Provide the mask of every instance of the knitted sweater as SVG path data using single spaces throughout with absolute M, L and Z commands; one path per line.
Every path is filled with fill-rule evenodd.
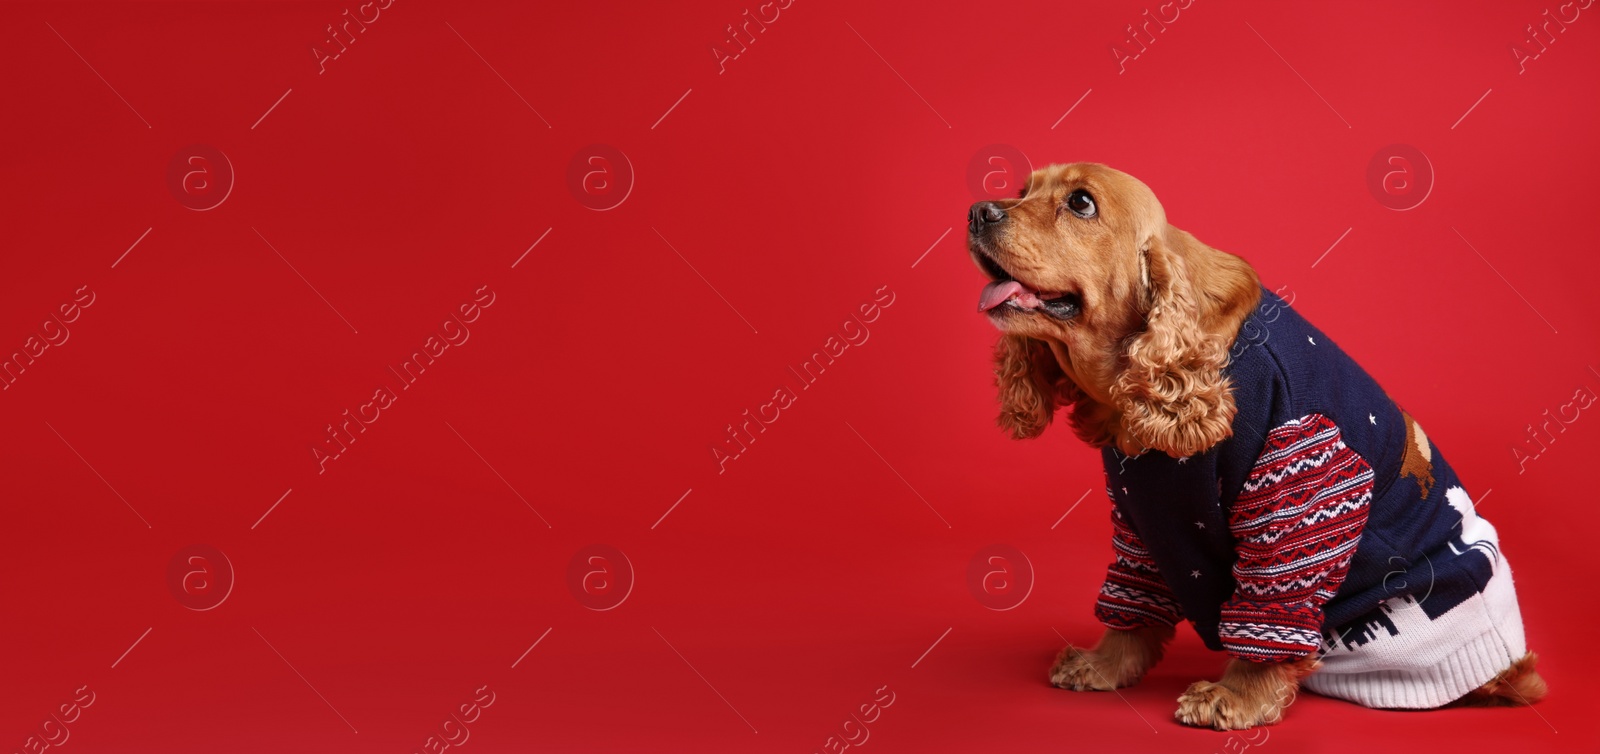
M 1433 619 L 1484 590 L 1499 554 L 1492 540 L 1463 541 L 1472 504 L 1440 452 L 1362 368 L 1272 292 L 1263 290 L 1260 308 L 1241 325 L 1227 368 L 1237 408 L 1232 437 L 1202 454 L 1176 459 L 1155 451 L 1129 457 L 1109 448 L 1102 451 L 1113 508 L 1115 558 L 1099 597 L 1095 615 L 1109 627 L 1127 629 L 1188 619 L 1207 646 L 1249 661 L 1286 661 L 1311 655 L 1341 642 L 1350 649 L 1376 637 L 1386 619 L 1382 601 L 1408 594 Z

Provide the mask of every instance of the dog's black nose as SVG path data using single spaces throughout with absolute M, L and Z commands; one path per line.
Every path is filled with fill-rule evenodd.
M 988 201 L 974 203 L 969 211 L 969 230 L 973 233 L 982 232 L 987 226 L 999 223 L 1005 220 L 1007 216 L 1005 210 L 995 202 Z

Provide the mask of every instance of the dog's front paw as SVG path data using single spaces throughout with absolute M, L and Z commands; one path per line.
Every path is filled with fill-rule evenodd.
M 1241 730 L 1260 725 L 1276 723 L 1281 717 L 1281 708 L 1270 702 L 1263 704 L 1252 703 L 1243 695 L 1219 683 L 1201 681 L 1193 683 L 1178 699 L 1179 705 L 1174 717 L 1184 724 L 1201 727 L 1211 727 L 1217 730 Z
M 1050 682 L 1056 687 L 1077 691 L 1093 690 L 1098 691 L 1113 690 L 1123 685 L 1119 670 L 1093 650 L 1080 649 L 1069 645 L 1060 652 L 1050 672 Z

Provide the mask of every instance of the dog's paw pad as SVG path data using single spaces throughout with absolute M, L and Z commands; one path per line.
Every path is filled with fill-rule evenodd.
M 1101 665 L 1101 658 L 1091 650 L 1084 650 L 1069 646 L 1060 653 L 1050 672 L 1050 682 L 1056 687 L 1078 691 L 1094 690 L 1099 691 L 1111 690 L 1117 687 L 1110 675 Z
M 1220 684 L 1206 681 L 1194 682 L 1178 699 L 1179 705 L 1174 718 L 1187 725 L 1214 728 L 1218 730 L 1238 730 L 1269 722 L 1266 708 L 1252 710 L 1240 694 Z

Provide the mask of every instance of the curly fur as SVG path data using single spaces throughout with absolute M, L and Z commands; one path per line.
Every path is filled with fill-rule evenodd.
M 1015 439 L 1031 439 L 1041 434 L 1050 422 L 1057 405 L 1055 383 L 1063 377 L 1046 344 L 1023 336 L 1005 335 L 995 344 L 995 376 L 1001 410 L 997 420 L 998 425 Z
M 1155 235 L 1140 254 L 1147 281 L 1146 328 L 1126 345 L 1127 365 L 1111 385 L 1111 394 L 1133 447 L 1122 447 L 1124 453 L 1137 453 L 1148 447 L 1178 457 L 1199 453 L 1228 438 L 1236 411 L 1229 381 L 1221 375 L 1228 356 L 1229 339 L 1219 333 L 1206 331 L 1202 326 L 1200 308 L 1183 258 L 1167 248 L 1162 234 Z
M 995 322 L 1004 332 L 996 348 L 996 380 L 1001 408 L 998 424 L 1015 439 L 1035 438 L 1043 432 L 1058 409 L 1070 407 L 1069 419 L 1076 436 L 1095 447 L 1113 444 L 1130 455 L 1153 449 L 1181 457 L 1201 452 L 1229 437 L 1235 411 L 1230 385 L 1222 375 L 1231 339 L 1260 296 L 1255 272 L 1242 259 L 1210 247 L 1169 224 L 1153 193 L 1135 178 L 1101 165 L 1074 164 L 1035 171 L 1025 198 L 1003 203 L 1010 218 L 1003 233 L 984 236 L 973 250 L 999 263 L 1015 278 L 1038 290 L 1078 292 L 1083 302 L 1081 314 L 1066 322 L 1040 316 L 1003 318 Z M 1081 187 L 1093 191 L 1101 211 L 1093 222 L 1064 218 L 1057 205 L 1066 187 Z

